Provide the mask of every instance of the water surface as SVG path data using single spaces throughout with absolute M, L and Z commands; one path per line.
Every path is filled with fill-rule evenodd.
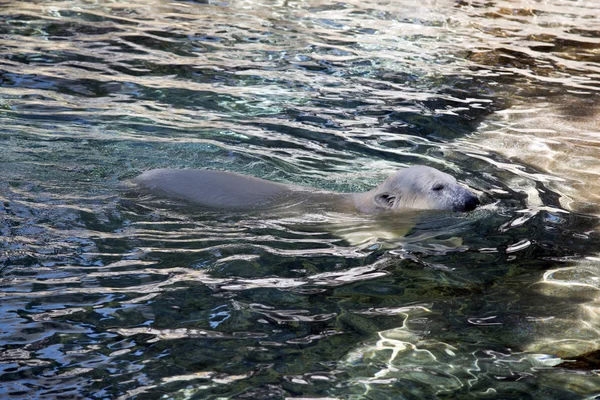
M 555 366 L 580 354 L 600 349 L 599 127 L 598 122 L 600 5 L 592 1 L 394 1 L 299 2 L 253 1 L 47 1 L 9 1 L 0 5 L 0 129 L 2 178 L 0 182 L 0 392 L 2 398 L 233 399 L 321 398 L 360 399 L 490 398 L 575 399 L 600 396 L 600 380 L 594 371 Z M 292 215 L 227 213 L 196 208 L 128 192 L 128 180 L 150 168 L 197 168 L 227 170 L 277 181 L 337 191 L 365 191 L 399 168 L 422 163 L 448 172 L 480 195 L 486 205 L 469 214 L 420 212 L 400 220 L 319 213 Z

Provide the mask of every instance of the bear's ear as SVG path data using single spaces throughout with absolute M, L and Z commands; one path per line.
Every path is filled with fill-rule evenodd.
M 374 198 L 374 202 L 378 207 L 386 209 L 392 209 L 397 200 L 397 196 L 393 194 L 386 192 L 382 193 L 378 193 Z

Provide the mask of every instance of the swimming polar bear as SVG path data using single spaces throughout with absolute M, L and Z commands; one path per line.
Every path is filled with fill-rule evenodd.
M 279 208 L 311 210 L 317 208 L 323 208 L 328 211 L 344 212 L 375 213 L 386 210 L 400 210 L 404 209 L 470 211 L 476 208 L 479 203 L 478 197 L 458 184 L 455 178 L 434 168 L 423 166 L 413 166 L 393 174 L 377 187 L 364 193 L 337 193 L 305 187 L 278 183 L 230 172 L 207 170 L 185 169 L 156 169 L 147 171 L 134 178 L 134 182 L 152 193 L 178 199 L 209 208 L 258 210 Z

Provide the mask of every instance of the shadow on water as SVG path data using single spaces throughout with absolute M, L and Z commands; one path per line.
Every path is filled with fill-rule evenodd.
M 410 398 L 579 398 L 597 395 L 598 376 L 582 368 L 568 371 L 564 360 L 587 353 L 568 365 L 589 365 L 599 347 L 598 282 L 597 141 L 597 25 L 594 4 L 549 2 L 525 4 L 435 1 L 382 4 L 370 2 L 322 3 L 156 1 L 117 3 L 11 1 L 0 6 L 0 32 L 5 46 L 0 51 L 0 129 L 2 176 L 0 180 L 0 393 L 3 398 Z M 343 192 L 368 190 L 393 171 L 414 164 L 426 164 L 450 173 L 485 199 L 485 205 L 468 214 L 420 212 L 402 219 L 318 213 L 292 215 L 227 213 L 192 208 L 163 199 L 124 195 L 123 183 L 146 169 L 165 167 L 222 169 L 278 181 Z

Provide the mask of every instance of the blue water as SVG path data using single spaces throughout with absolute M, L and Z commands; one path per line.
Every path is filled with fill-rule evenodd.
M 600 131 L 598 124 L 600 5 L 587 1 L 505 2 L 400 1 L 396 2 L 152 1 L 107 2 L 51 1 L 10 1 L 0 5 L 0 171 L 0 397 L 8 399 L 273 399 L 594 398 L 600 394 L 597 362 L 569 369 L 563 362 L 600 349 L 600 169 Z M 275 181 L 343 192 L 368 190 L 395 170 L 421 163 L 450 173 L 479 195 L 485 205 L 469 214 L 419 212 L 401 219 L 310 213 L 291 215 L 236 213 L 200 209 L 135 192 L 129 180 L 147 169 L 168 167 L 228 170 Z

